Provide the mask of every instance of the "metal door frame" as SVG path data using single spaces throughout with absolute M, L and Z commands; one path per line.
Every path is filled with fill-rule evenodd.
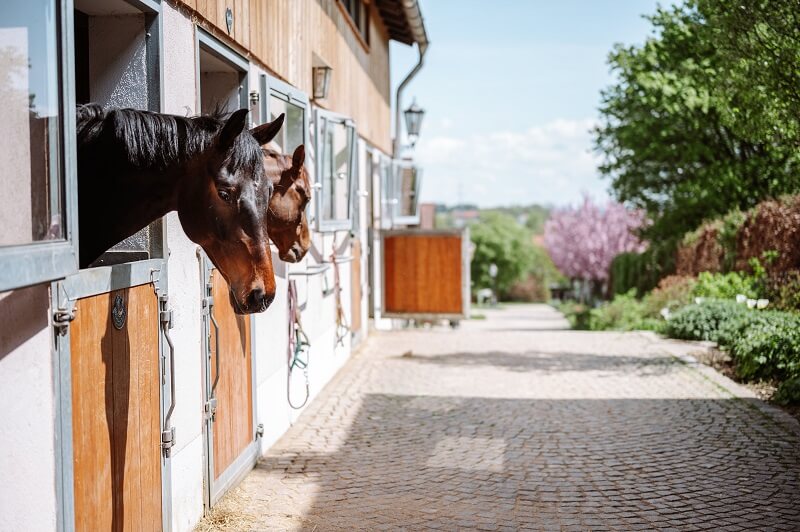
M 203 470 L 204 482 L 204 502 L 206 511 L 210 510 L 228 490 L 238 484 L 257 462 L 259 451 L 259 439 L 261 431 L 257 424 L 257 376 L 256 365 L 255 320 L 254 315 L 249 315 L 250 331 L 251 385 L 252 419 L 253 438 L 249 444 L 218 478 L 214 479 L 214 428 L 209 409 L 209 402 L 212 398 L 211 364 L 216 362 L 218 354 L 211 352 L 211 341 L 213 308 L 211 274 L 215 267 L 203 250 L 198 249 L 198 254 L 203 292 L 202 332 L 202 354 L 204 359 L 202 364 L 203 390 L 203 421 L 204 451 L 205 457 Z
M 75 305 L 78 299 L 152 283 L 159 310 L 159 332 L 158 336 L 159 368 L 162 379 L 160 390 L 159 427 L 164 428 L 165 418 L 172 405 L 174 376 L 172 372 L 173 354 L 166 330 L 172 322 L 162 322 L 160 318 L 170 316 L 167 307 L 167 226 L 161 224 L 161 258 L 83 269 L 61 280 L 50 283 L 52 318 L 54 329 L 53 352 L 53 375 L 55 399 L 55 445 L 56 495 L 58 503 L 57 531 L 72 531 L 75 527 L 72 412 L 72 392 L 70 334 L 69 322 L 74 318 Z M 146 49 L 146 66 L 150 85 L 148 108 L 161 112 L 163 99 L 163 29 L 160 0 L 124 0 L 145 14 L 145 30 L 148 34 Z M 171 452 L 161 452 L 161 502 L 162 530 L 172 530 Z M 61 1 L 66 28 L 62 42 L 67 58 L 63 83 L 67 85 L 74 103 L 74 92 L 72 77 L 74 73 L 72 0 Z M 77 178 L 67 182 L 75 189 L 67 191 L 73 211 L 77 206 Z M 74 132 L 66 131 L 65 136 L 74 138 Z M 64 122 L 74 129 L 74 120 Z M 71 169 L 77 173 L 77 162 Z M 78 235 L 74 240 L 77 248 Z
M 206 511 L 210 510 L 219 499 L 228 489 L 237 484 L 256 463 L 258 456 L 258 437 L 256 408 L 257 404 L 256 379 L 255 321 L 252 315 L 249 317 L 251 337 L 250 341 L 252 390 L 253 438 L 249 445 L 220 476 L 219 479 L 214 480 L 214 427 L 206 408 L 211 397 L 211 368 L 212 358 L 210 338 L 212 324 L 210 319 L 213 312 L 213 302 L 209 299 L 211 295 L 211 271 L 216 268 L 201 248 L 198 252 L 201 280 L 203 289 L 202 340 L 201 354 L 203 358 L 202 365 L 204 420 L 203 434 L 204 444 L 204 503 Z M 203 28 L 195 26 L 195 54 L 197 109 L 202 112 L 202 96 L 200 54 L 201 49 L 215 56 L 240 72 L 239 87 L 240 108 L 249 108 L 249 87 L 250 65 L 249 61 Z

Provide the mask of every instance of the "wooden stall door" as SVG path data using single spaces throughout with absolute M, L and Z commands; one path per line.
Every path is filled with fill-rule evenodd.
M 218 270 L 213 269 L 211 275 L 214 316 L 219 326 L 220 348 L 217 352 L 215 334 L 211 333 L 211 382 L 216 378 L 216 361 L 212 359 L 218 352 L 220 357 L 220 376 L 215 393 L 217 404 L 213 425 L 214 478 L 217 479 L 247 448 L 254 441 L 253 414 L 251 337 L 249 316 L 235 314 L 228 295 L 228 285 Z
M 358 239 L 352 241 L 352 253 L 353 259 L 351 269 L 351 316 L 350 321 L 352 334 L 357 334 L 361 329 L 361 314 L 362 292 L 361 265 L 361 243 Z
M 462 276 L 463 255 L 462 236 L 458 234 L 436 234 L 424 232 L 417 234 L 405 232 L 396 234 L 388 232 L 384 234 L 384 314 L 437 315 L 461 315 L 464 311 Z
M 76 317 L 70 326 L 75 524 L 77 531 L 120 530 L 160 530 L 162 526 L 160 420 L 160 392 L 158 330 L 158 303 L 152 285 L 144 285 L 80 299 L 77 303 Z M 117 296 L 122 298 L 126 315 L 121 327 L 117 328 L 111 315 Z

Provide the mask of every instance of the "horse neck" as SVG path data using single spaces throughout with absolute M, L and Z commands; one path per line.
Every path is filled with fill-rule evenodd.
M 79 131 L 79 209 L 81 236 L 81 264 L 86 266 L 106 250 L 173 210 L 177 209 L 179 192 L 184 183 L 190 179 L 189 172 L 191 155 L 189 147 L 169 145 L 168 139 L 153 135 L 152 142 L 156 153 L 175 153 L 174 157 L 165 156 L 156 164 L 146 164 L 128 153 L 130 147 L 122 137 L 114 132 L 105 130 L 81 143 Z

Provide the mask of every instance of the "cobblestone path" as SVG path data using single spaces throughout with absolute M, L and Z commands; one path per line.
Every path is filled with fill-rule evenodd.
M 746 530 L 800 530 L 800 429 L 794 419 L 750 397 L 745 390 L 709 369 L 680 358 L 691 348 L 643 333 L 603 333 L 568 331 L 560 315 L 548 307 L 531 305 L 486 312 L 487 320 L 465 322 L 460 330 L 436 329 L 375 334 L 249 476 L 221 502 L 208 523 L 225 515 L 237 528 L 260 530 Z

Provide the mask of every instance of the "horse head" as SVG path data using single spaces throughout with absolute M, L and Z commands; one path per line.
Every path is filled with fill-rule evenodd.
M 268 223 L 270 240 L 278 247 L 280 259 L 286 262 L 300 262 L 310 247 L 311 243 L 309 229 L 305 209 L 311 198 L 311 184 L 304 164 L 305 156 L 304 145 L 299 145 L 291 156 L 269 149 L 265 150 L 264 161 L 266 172 L 273 185 L 273 194 L 269 203 Z
M 247 109 L 233 112 L 210 140 L 200 156 L 193 159 L 190 173 L 193 177 L 190 186 L 182 187 L 178 193 L 178 212 L 181 223 L 188 237 L 201 246 L 229 284 L 231 304 L 237 313 L 244 314 L 264 311 L 274 299 L 276 288 L 269 244 L 268 215 L 273 186 L 265 171 L 261 147 L 269 143 L 280 130 L 284 119 L 284 114 L 272 122 L 261 125 L 248 131 L 246 127 Z

